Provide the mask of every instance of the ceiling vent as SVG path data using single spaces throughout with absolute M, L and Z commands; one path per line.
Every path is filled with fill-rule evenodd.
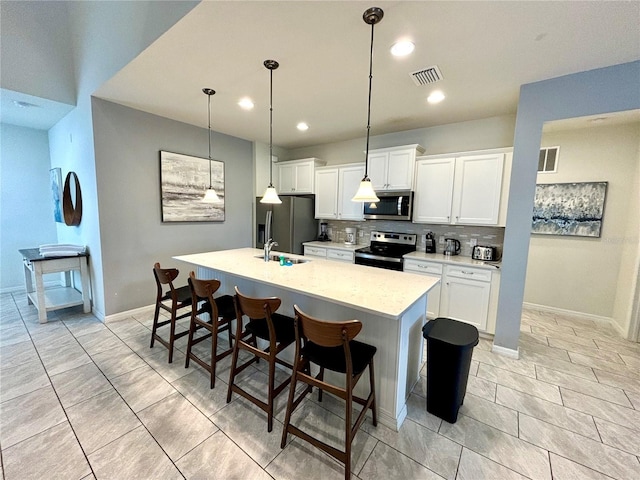
M 442 76 L 441 72 L 437 66 L 432 66 L 413 72 L 410 74 L 414 82 L 418 86 L 429 85 L 437 82 L 441 80 Z

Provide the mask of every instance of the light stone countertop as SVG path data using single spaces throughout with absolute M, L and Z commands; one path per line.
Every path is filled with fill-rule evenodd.
M 333 249 L 350 251 L 352 252 L 360 248 L 368 246 L 363 244 L 355 245 L 346 244 L 343 242 L 335 242 L 331 241 L 327 242 L 317 241 L 311 241 L 309 242 L 303 242 L 303 246 L 309 246 L 323 248 L 328 248 Z
M 412 252 L 403 256 L 404 259 L 408 259 L 430 261 L 444 264 L 455 265 L 462 265 L 475 267 L 479 268 L 499 271 L 502 262 L 487 262 L 480 260 L 475 260 L 470 257 L 460 255 L 450 256 L 446 256 L 441 253 L 428 253 L 417 251 L 416 252 Z
M 428 276 L 314 258 L 305 263 L 288 266 L 281 266 L 276 261 L 264 262 L 262 249 L 245 248 L 172 257 L 177 260 L 281 288 L 300 293 L 362 311 L 395 319 L 399 319 L 409 308 L 439 282 L 439 278 Z M 284 254 L 288 257 L 306 259 L 300 255 Z M 270 295 L 267 287 L 264 295 Z

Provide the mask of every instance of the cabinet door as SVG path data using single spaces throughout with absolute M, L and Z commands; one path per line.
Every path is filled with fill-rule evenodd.
M 278 192 L 282 194 L 290 194 L 295 193 L 295 166 L 282 163 L 278 165 L 279 177 L 279 188 Z
M 381 152 L 379 153 L 370 153 L 368 157 L 368 175 L 371 180 L 374 190 L 386 190 L 388 182 L 387 177 L 389 153 L 387 152 Z
M 353 251 L 340 250 L 334 249 L 327 249 L 327 259 L 332 260 L 338 261 L 346 263 L 354 263 L 355 256 Z
M 301 193 L 310 194 L 314 193 L 314 165 L 311 161 L 307 163 L 302 163 L 295 166 L 295 193 Z
M 453 277 L 445 273 L 442 289 L 442 294 L 441 315 L 445 317 L 450 318 L 472 324 L 482 331 L 486 330 L 490 295 L 491 284 L 483 281 L 472 280 L 465 278 Z
M 363 220 L 363 202 L 354 202 L 351 200 L 355 194 L 364 175 L 364 164 L 351 167 L 344 167 L 339 169 L 338 190 L 338 218 L 345 220 Z M 318 196 L 316 194 L 316 202 Z
M 415 185 L 413 221 L 419 223 L 450 223 L 453 193 L 455 164 L 455 158 L 443 158 L 445 159 L 423 160 L 416 162 L 416 178 Z
M 315 198 L 315 217 L 321 219 L 333 219 L 338 218 L 337 214 L 338 210 L 338 183 L 339 181 L 337 168 L 330 169 L 318 170 L 315 173 L 315 182 L 317 192 Z
M 481 155 L 456 158 L 456 180 L 454 189 L 453 218 L 453 223 L 487 225 L 497 225 L 499 214 L 504 154 Z
M 415 159 L 415 148 L 389 152 L 387 179 L 387 190 L 411 190 L 413 185 L 413 179 Z
M 304 256 L 308 256 L 322 258 L 326 258 L 327 254 L 327 249 L 325 248 L 309 246 L 305 245 L 304 248 Z

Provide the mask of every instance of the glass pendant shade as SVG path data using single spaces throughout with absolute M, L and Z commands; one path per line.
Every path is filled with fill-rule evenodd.
M 379 202 L 379 199 L 376 194 L 368 177 L 362 178 L 362 180 L 358 189 L 356 193 L 352 199 L 352 201 L 357 202 Z
M 260 203 L 273 204 L 281 204 L 282 202 L 277 193 L 276 189 L 271 184 L 266 190 L 260 202 Z
M 204 199 L 203 197 L 202 202 L 207 203 L 221 203 L 221 201 L 217 194 L 215 190 L 211 188 L 210 188 L 205 191 Z

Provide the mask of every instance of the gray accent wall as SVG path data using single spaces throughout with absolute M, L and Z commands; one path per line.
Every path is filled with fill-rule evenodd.
M 51 167 L 49 155 L 49 145 L 46 131 L 33 129 L 0 123 L 0 292 L 24 291 L 24 274 L 19 249 L 36 247 L 48 243 L 56 243 L 56 225 L 53 214 L 53 204 L 49 178 L 49 171 Z
M 533 204 L 537 172 L 537 164 L 543 124 L 548 121 L 614 112 L 640 108 L 640 61 L 584 72 L 521 86 L 514 140 L 514 151 L 505 235 L 501 287 L 498 305 L 498 314 L 494 344 L 509 350 L 517 350 L 527 265 Z
M 174 261 L 172 256 L 251 246 L 253 195 L 253 146 L 251 142 L 215 132 L 212 136 L 212 157 L 225 163 L 225 222 L 161 223 L 161 214 L 159 150 L 163 150 L 208 158 L 208 130 L 146 113 L 99 99 L 93 98 L 92 105 L 100 236 L 104 288 L 105 316 L 152 304 L 155 300 L 155 285 L 152 272 L 153 264 L 159 261 L 163 267 L 177 267 L 181 271 L 178 284 L 185 284 L 190 266 Z

